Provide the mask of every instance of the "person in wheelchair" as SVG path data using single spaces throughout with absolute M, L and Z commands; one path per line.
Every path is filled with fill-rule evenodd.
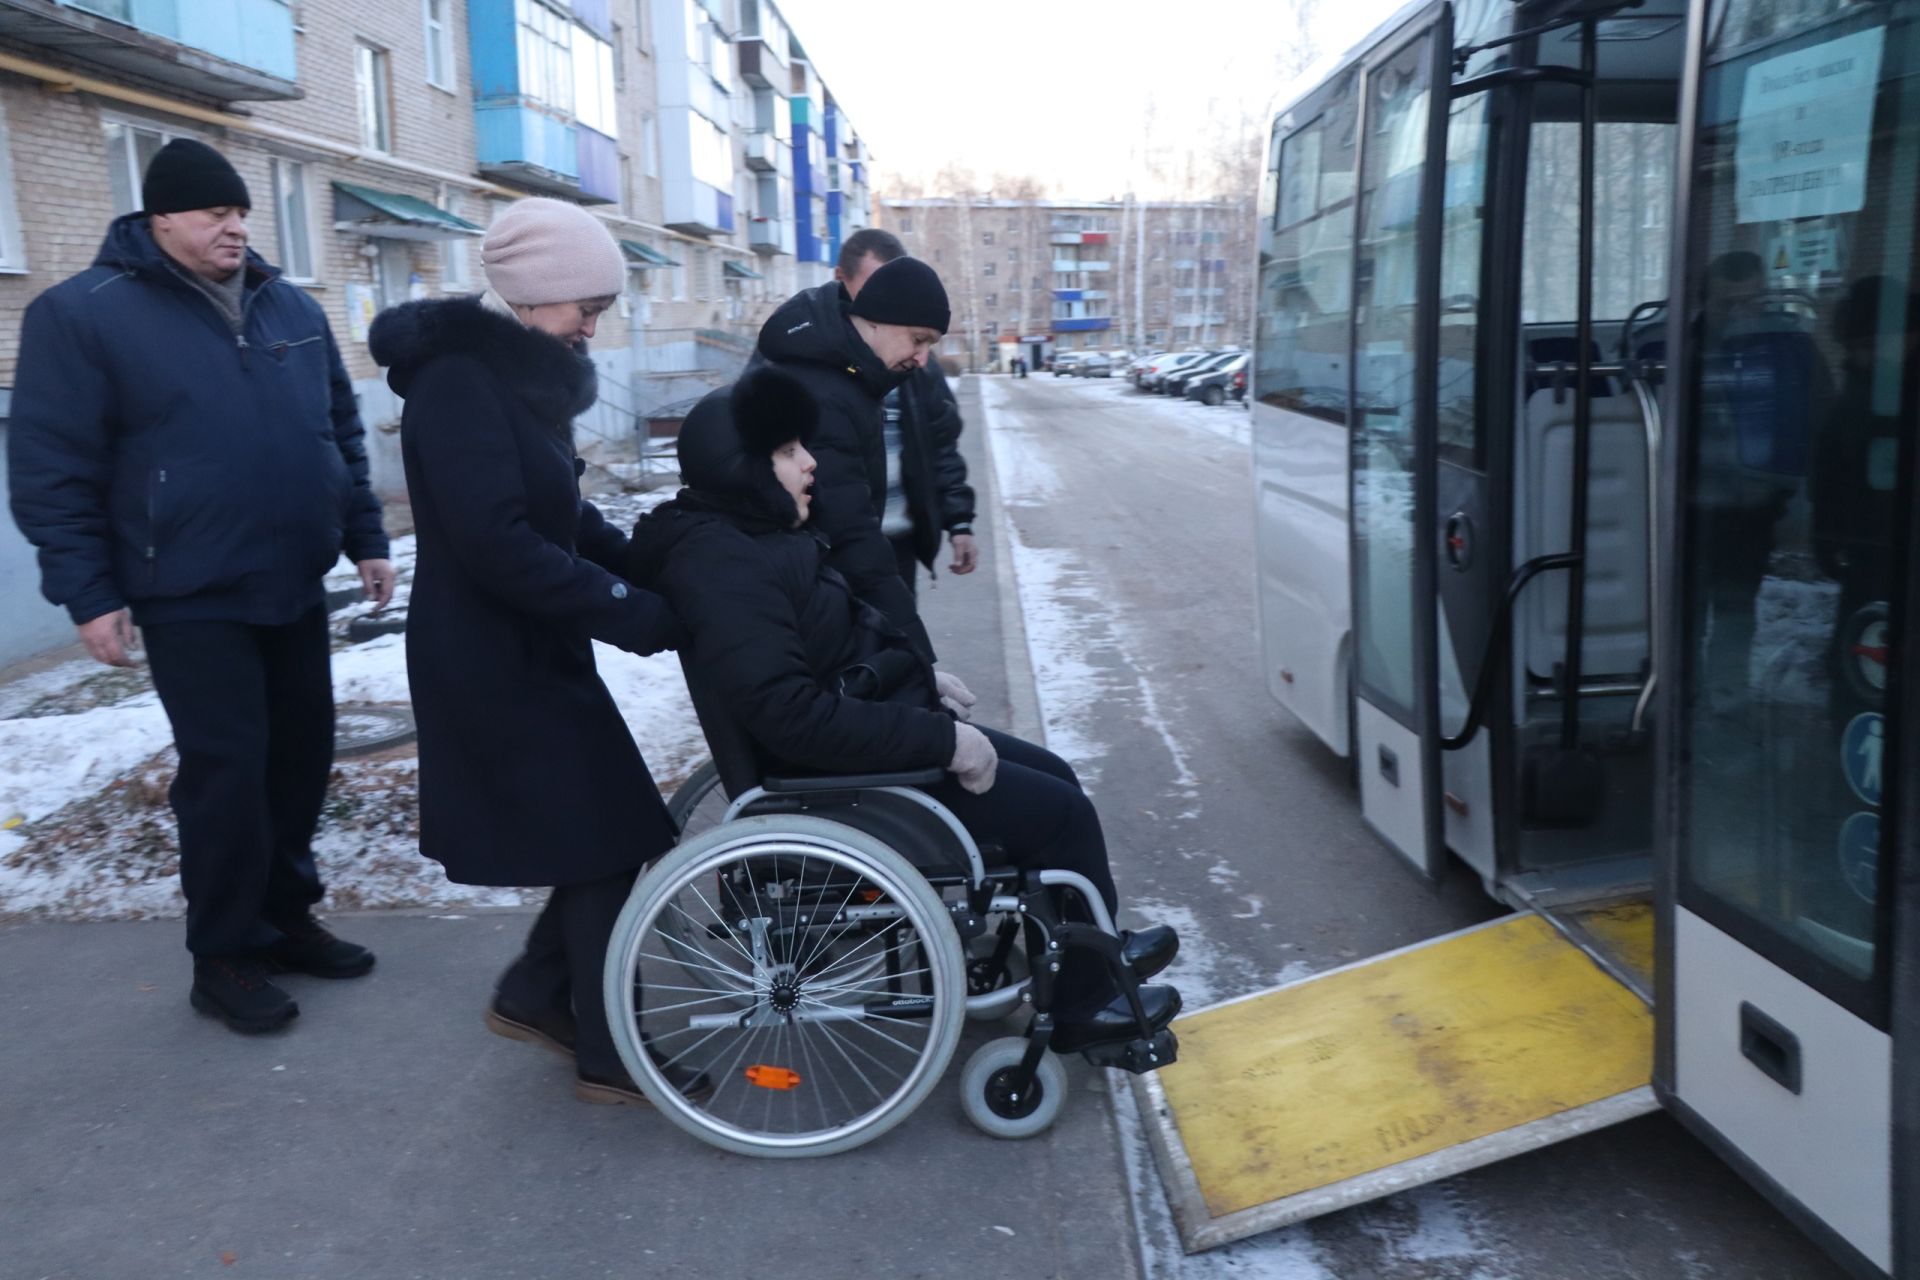
M 953 812 L 980 845 L 995 845 L 1015 867 L 1077 871 L 1097 888 L 1110 914 L 1119 906 L 1098 814 L 1067 763 L 1040 746 L 967 722 L 972 696 L 946 673 L 935 672 L 880 612 L 861 600 L 826 562 L 827 543 L 807 527 L 814 462 L 804 446 L 819 411 L 807 387 L 775 368 L 761 367 L 700 401 L 683 423 L 677 449 L 685 489 L 639 521 L 629 548 L 628 578 L 665 596 L 687 632 L 681 658 L 752 740 L 739 760 L 715 749 L 722 780 L 733 795 L 769 774 L 868 774 L 919 769 L 944 769 L 944 780 L 922 789 Z M 1054 1050 L 1068 1052 L 1139 1036 L 1139 1022 L 1101 959 L 1069 948 L 1056 986 Z M 1167 967 L 1178 950 L 1177 934 L 1159 925 L 1121 934 L 1121 959 L 1142 980 Z M 1154 1031 L 1165 1028 L 1181 1008 L 1179 993 L 1167 984 L 1140 985 L 1141 1005 Z M 1060 903 L 1063 917 L 1085 921 L 1087 914 L 1070 901 Z

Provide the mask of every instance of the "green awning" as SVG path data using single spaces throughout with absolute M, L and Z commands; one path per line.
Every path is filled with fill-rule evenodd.
M 481 236 L 484 229 L 439 208 L 427 201 L 410 195 L 336 181 L 331 184 L 334 192 L 336 229 L 377 237 L 418 240 L 437 240 Z
M 762 275 L 740 263 L 726 259 L 723 263 L 723 277 L 742 280 L 760 280 L 765 279 Z
M 678 267 L 682 264 L 641 242 L 623 239 L 618 242 L 631 261 L 630 266 L 647 267 Z

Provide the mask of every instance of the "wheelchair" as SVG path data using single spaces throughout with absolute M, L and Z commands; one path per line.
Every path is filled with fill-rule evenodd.
M 1026 1032 L 989 1041 L 970 1057 L 959 1076 L 963 1112 L 976 1127 L 997 1138 L 1025 1138 L 1047 1130 L 1067 1101 L 1066 1069 L 1051 1051 L 1053 985 L 1065 950 L 1083 947 L 1103 960 L 1132 1007 L 1140 1035 L 1082 1051 L 1089 1062 L 1143 1074 L 1176 1061 L 1177 1039 L 1171 1028 L 1152 1031 L 1114 925 L 1096 889 L 1078 873 L 994 866 L 953 814 L 919 788 L 941 780 L 940 770 L 842 777 L 765 778 L 728 799 L 711 761 L 689 778 L 668 803 L 681 841 L 641 876 L 613 931 L 603 981 L 609 1023 L 622 1060 L 644 1095 L 675 1125 L 712 1146 L 740 1154 L 775 1158 L 834 1155 L 873 1141 L 907 1118 L 939 1085 L 969 1019 L 997 1019 L 1030 1006 Z M 711 1091 L 684 1097 L 663 1074 L 672 1067 L 703 1071 Z M 1061 920 L 1053 890 L 1077 896 L 1092 924 Z

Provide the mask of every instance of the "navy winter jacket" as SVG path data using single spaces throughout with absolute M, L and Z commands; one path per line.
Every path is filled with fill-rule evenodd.
M 159 249 L 141 213 L 115 220 L 92 268 L 44 292 L 26 309 L 8 435 L 11 510 L 23 532 L 39 549 L 43 593 L 80 623 L 130 605 L 137 623 L 197 620 L 276 625 L 293 621 L 323 600 L 321 579 L 344 551 L 356 561 L 388 555 L 352 387 L 322 309 L 253 252 L 247 256 L 242 332 L 237 335 L 216 307 Z

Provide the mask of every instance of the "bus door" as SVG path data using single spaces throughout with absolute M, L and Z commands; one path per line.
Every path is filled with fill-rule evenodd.
M 1685 1122 L 1859 1274 L 1920 1274 L 1916 1213 L 1894 1211 L 1896 1192 L 1914 1197 L 1914 1001 L 1915 781 L 1920 775 L 1914 687 L 1916 434 L 1920 424 L 1920 7 L 1911 0 L 1710 0 L 1696 16 L 1682 211 L 1687 221 L 1668 460 L 1678 476 L 1666 557 L 1677 600 L 1665 634 L 1658 898 L 1657 1093 Z
M 1440 217 L 1451 44 L 1451 5 L 1440 3 L 1407 24 L 1404 37 L 1386 41 L 1363 67 L 1352 306 L 1350 535 L 1355 760 L 1365 821 L 1425 875 L 1437 876 L 1446 856 L 1437 810 L 1438 768 L 1433 681 L 1435 647 L 1433 562 L 1416 551 L 1434 510 L 1432 458 L 1435 434 Z

